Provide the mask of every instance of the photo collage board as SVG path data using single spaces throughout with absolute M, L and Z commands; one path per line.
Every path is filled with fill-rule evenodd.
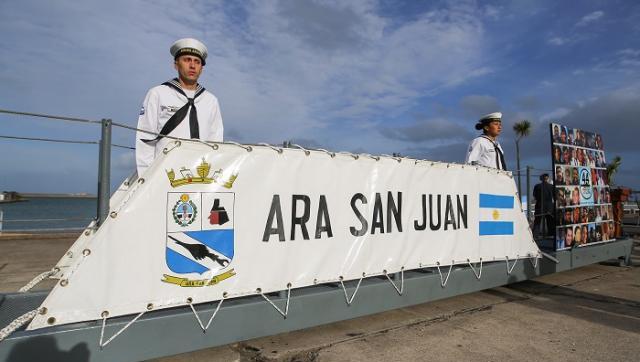
M 551 126 L 553 177 L 555 189 L 556 233 L 555 242 L 556 250 L 561 250 L 614 240 L 614 227 L 609 183 L 606 170 L 606 161 L 602 138 L 600 134 L 589 132 L 575 128 L 570 128 L 553 122 Z

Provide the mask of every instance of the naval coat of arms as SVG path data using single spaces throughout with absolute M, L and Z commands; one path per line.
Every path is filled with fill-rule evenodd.
M 213 285 L 236 274 L 230 268 L 234 255 L 234 240 L 233 211 L 235 196 L 233 192 L 169 192 L 167 196 L 167 227 L 165 260 L 169 272 L 164 275 L 163 281 L 170 283 L 189 287 Z

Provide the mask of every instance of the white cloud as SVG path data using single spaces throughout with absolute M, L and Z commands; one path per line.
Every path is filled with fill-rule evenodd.
M 631 75 L 635 75 L 640 67 L 640 50 L 636 49 L 626 48 L 611 54 L 606 54 L 599 58 L 597 63 L 592 68 L 593 71 L 601 72 L 626 74 Z
M 540 83 L 540 87 L 546 88 L 553 87 L 556 85 L 556 82 L 551 81 L 547 80 L 542 80 Z
M 582 42 L 587 40 L 593 36 L 593 34 L 577 29 L 571 29 L 568 33 L 561 36 L 557 35 L 553 35 L 547 39 L 548 43 L 555 46 L 562 46 L 575 43 Z M 579 21 L 575 24 L 575 27 L 583 27 L 593 23 L 597 21 L 604 16 L 604 11 L 595 11 L 585 16 Z
M 565 108 L 566 107 L 561 107 L 542 115 L 540 118 L 541 121 L 558 121 L 571 112 L 571 109 Z
M 498 111 L 500 110 L 500 106 L 498 101 L 495 97 L 487 95 L 470 95 L 465 97 L 461 100 L 460 104 L 465 115 L 473 118 L 480 117 L 485 114 Z
M 598 20 L 604 16 L 604 12 L 599 10 L 586 15 L 577 23 L 576 22 L 576 26 L 585 26 Z
M 622 56 L 636 57 L 640 57 L 640 49 L 635 49 L 627 48 L 619 51 L 617 53 Z
M 96 118 L 108 116 L 133 125 L 145 90 L 174 75 L 167 48 L 177 38 L 189 36 L 200 38 L 209 46 L 210 54 L 201 82 L 220 99 L 226 129 L 241 142 L 279 142 L 285 138 L 318 136 L 346 120 L 357 123 L 378 122 L 393 114 L 400 114 L 414 106 L 415 100 L 427 94 L 433 95 L 492 71 L 483 64 L 483 27 L 479 20 L 482 9 L 454 5 L 416 16 L 413 20 L 392 26 L 373 2 L 339 2 L 257 1 L 232 5 L 225 3 L 184 3 L 178 13 L 171 1 L 133 2 L 117 1 L 109 3 L 60 1 L 44 5 L 36 1 L 6 4 L 0 17 L 0 32 L 20 36 L 2 38 L 0 45 L 13 51 L 0 54 L 0 79 L 15 86 L 11 89 L 0 90 L 0 97 L 20 103 L 16 90 L 32 93 L 34 97 L 16 106 L 20 108 Z
M 622 50 L 618 52 L 619 57 L 619 66 L 624 69 L 636 68 L 640 67 L 640 49 L 631 49 L 627 48 Z
M 120 171 L 128 172 L 134 169 L 136 164 L 135 159 L 135 155 L 133 151 L 127 152 L 112 155 L 112 159 L 111 164 L 113 169 L 122 170 Z
M 425 119 L 417 121 L 405 127 L 387 127 L 379 129 L 383 136 L 388 138 L 415 143 L 434 141 L 440 144 L 449 144 L 470 138 L 472 134 L 471 130 L 460 125 L 443 118 L 434 118 L 432 119 Z
M 499 20 L 503 11 L 502 7 L 498 6 L 490 5 L 486 5 L 484 8 L 484 15 L 493 20 Z
M 551 45 L 561 46 L 569 42 L 569 40 L 570 39 L 557 36 L 548 39 L 548 43 L 553 44 Z

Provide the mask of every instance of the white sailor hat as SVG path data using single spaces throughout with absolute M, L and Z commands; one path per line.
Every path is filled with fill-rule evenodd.
M 208 52 L 207 47 L 201 42 L 195 39 L 191 38 L 186 38 L 175 41 L 170 48 L 170 52 L 172 56 L 176 59 L 183 55 L 193 55 L 198 57 L 202 60 L 202 65 L 205 65 Z
M 502 116 L 502 112 L 494 112 L 484 116 L 479 120 L 475 126 L 476 130 L 480 130 L 486 125 L 493 121 L 498 120 L 496 121 L 501 121 Z

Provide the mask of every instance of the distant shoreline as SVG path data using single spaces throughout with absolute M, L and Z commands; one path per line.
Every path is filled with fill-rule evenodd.
M 0 205 L 5 204 L 16 203 L 21 202 L 25 202 L 29 200 L 25 199 L 20 199 L 18 200 L 0 200 Z
M 37 199 L 48 198 L 63 198 L 68 199 L 66 198 L 89 199 L 97 199 L 97 196 L 91 194 L 81 193 L 18 193 L 22 199 L 34 199 L 39 198 Z

